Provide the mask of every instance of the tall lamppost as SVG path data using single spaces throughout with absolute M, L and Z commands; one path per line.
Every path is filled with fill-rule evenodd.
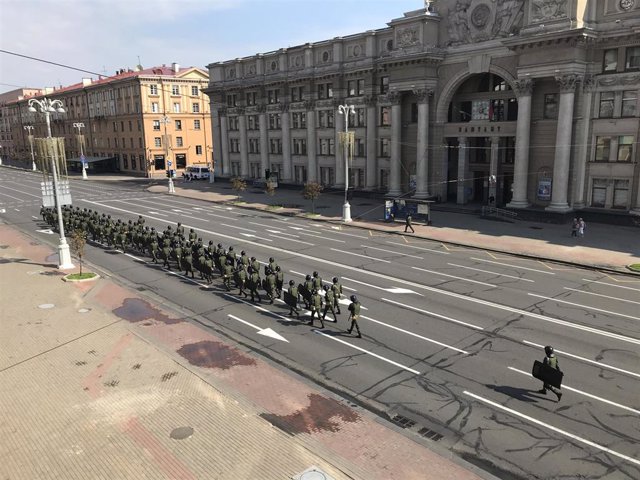
M 170 123 L 170 119 L 166 114 L 159 120 L 164 126 L 164 134 L 165 156 L 167 163 L 169 175 L 168 188 L 169 193 L 175 193 L 175 190 L 173 182 L 172 173 L 172 162 L 169 158 L 169 138 L 167 134 L 167 124 Z
M 350 222 L 352 221 L 350 209 L 350 205 L 348 201 L 349 170 L 349 164 L 348 166 L 350 148 L 352 148 L 348 128 L 350 114 L 355 114 L 355 109 L 354 105 L 345 105 L 347 104 L 338 106 L 338 113 L 345 115 L 345 127 L 344 138 L 342 143 L 345 159 L 345 199 L 343 207 L 343 222 Z
M 2 166 L 2 157 L 0 153 L 0 166 Z M 0 144 L 0 150 L 4 149 L 3 148 L 2 144 L 1 146 Z
M 28 132 L 28 138 L 30 146 L 31 157 L 32 161 L 32 170 L 36 172 L 37 168 L 35 160 L 33 144 L 33 137 L 32 130 L 35 128 L 31 125 L 26 125 L 22 128 Z
M 59 263 L 59 269 L 69 269 L 74 268 L 71 258 L 69 246 L 66 240 L 64 230 L 64 225 L 60 200 L 60 196 L 57 173 L 56 158 L 52 154 L 51 162 L 55 201 L 57 212 L 60 237 L 60 242 L 58 247 Z M 47 127 L 47 138 L 52 138 L 50 119 L 50 112 L 65 113 L 64 106 L 60 100 L 50 100 L 44 97 L 42 100 L 32 99 L 29 100 L 29 112 L 35 113 L 39 111 L 36 107 L 45 115 Z
M 82 138 L 81 129 L 85 127 L 84 123 L 80 122 L 76 122 L 78 123 L 73 123 L 73 128 L 78 128 L 78 142 L 80 145 L 80 150 L 81 156 L 80 156 L 82 167 L 82 176 L 83 180 L 88 180 L 86 169 L 87 164 L 84 155 L 83 149 L 84 139 Z
M 213 156 L 213 149 L 211 146 L 207 145 L 206 150 L 210 160 L 209 165 L 210 163 L 209 182 L 210 183 L 214 183 L 215 181 L 215 166 Z

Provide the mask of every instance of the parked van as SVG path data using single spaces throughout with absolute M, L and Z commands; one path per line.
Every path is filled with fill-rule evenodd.
M 209 179 L 210 175 L 210 171 L 208 166 L 188 166 L 186 170 L 186 175 L 190 175 L 194 179 Z

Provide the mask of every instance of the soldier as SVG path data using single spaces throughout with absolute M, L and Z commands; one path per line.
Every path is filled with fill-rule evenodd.
M 350 327 L 347 333 L 351 334 L 354 327 L 356 328 L 358 338 L 361 338 L 361 335 L 358 323 L 360 312 L 361 305 L 356 296 L 353 295 L 349 298 L 351 299 L 351 303 L 348 308 L 350 313 L 349 319 L 351 323 Z
M 320 322 L 322 328 L 326 328 L 325 327 L 322 315 L 321 317 L 322 303 L 322 298 L 317 290 L 313 290 L 310 303 L 311 309 L 311 319 L 309 323 L 310 326 L 313 326 L 314 322 L 314 315 L 317 315 L 318 319 Z
M 267 270 L 269 270 L 274 273 L 277 266 L 277 263 L 276 263 L 274 258 L 270 256 L 269 261 L 269 262 L 267 266 L 265 266 L 265 275 L 267 274 Z
M 252 302 L 256 301 L 255 300 L 256 296 L 259 302 L 261 302 L 261 298 L 258 292 L 258 288 L 260 287 L 261 282 L 259 272 L 259 270 L 257 270 L 250 266 L 249 272 L 250 276 L 248 284 L 250 291 Z
M 125 226 L 122 226 L 117 238 L 118 242 L 123 253 L 126 253 L 127 237 L 127 231 Z
M 213 260 L 205 251 L 204 259 L 202 267 L 202 275 L 207 282 L 207 284 L 211 284 L 213 280 Z
M 149 249 L 154 263 L 158 263 L 158 259 L 157 256 L 159 247 L 158 238 L 157 234 L 154 228 L 155 227 L 152 227 L 150 236 L 150 240 Z
M 46 222 L 48 220 L 46 219 L 47 213 L 47 208 L 42 205 L 40 209 L 40 215 L 42 216 L 43 222 Z
M 249 267 L 250 263 L 249 257 L 247 256 L 245 251 L 243 250 L 242 249 L 240 257 L 237 261 L 243 265 L 245 269 Z
M 313 281 L 313 288 L 316 290 L 320 291 L 323 287 L 322 280 L 317 271 L 315 271 L 314 270 L 312 279 Z
M 281 298 L 282 294 L 284 279 L 284 275 L 281 270 L 280 266 L 276 266 L 275 272 L 276 280 L 276 290 L 278 298 Z
M 336 309 L 337 314 L 341 314 L 340 306 L 339 301 L 343 293 L 342 286 L 339 282 L 339 281 L 338 277 L 334 277 L 333 280 L 332 288 L 334 295 L 334 306 Z
M 324 320 L 329 309 L 334 317 L 333 322 L 337 323 L 337 319 L 335 309 L 335 302 L 334 293 L 332 289 L 327 285 L 324 286 L 325 294 L 325 305 L 323 314 L 322 319 Z
M 228 259 L 225 264 L 223 268 L 223 283 L 227 291 L 231 291 L 231 283 L 230 285 L 231 278 L 233 274 L 234 269 L 233 268 L 233 261 L 230 259 Z
M 173 250 L 173 256 L 177 263 L 177 267 L 180 272 L 183 268 L 182 259 L 183 261 L 183 250 L 181 241 L 179 239 L 178 243 L 177 241 Z
M 305 280 L 303 284 L 303 290 L 302 294 L 305 304 L 305 309 L 309 309 L 311 305 L 311 296 L 314 289 L 313 281 L 310 275 L 306 275 Z
M 197 238 L 197 233 L 195 232 L 193 228 L 191 228 L 189 234 L 189 240 L 192 244 L 196 242 L 198 237 Z
M 296 316 L 299 317 L 299 312 L 297 308 L 299 297 L 299 292 L 298 288 L 295 284 L 294 280 L 290 280 L 289 283 L 288 294 L 289 298 L 287 298 L 287 303 L 290 308 L 289 314 L 291 317 L 295 311 Z
M 181 236 L 184 236 L 184 228 L 180 222 L 178 222 L 177 225 L 176 229 L 176 233 Z
M 276 278 L 275 274 L 272 270 L 268 269 L 266 270 L 265 289 L 267 295 L 270 300 L 270 304 L 273 304 L 276 297 Z
M 239 262 L 235 273 L 234 278 L 236 285 L 239 289 L 238 295 L 244 295 L 245 299 L 248 296 L 245 289 L 247 282 L 247 272 L 244 264 Z
M 171 270 L 169 261 L 171 257 L 171 251 L 170 242 L 169 238 L 165 236 L 163 239 L 162 255 L 163 263 L 163 267 L 168 268 L 166 269 Z
M 184 275 L 187 276 L 190 272 L 193 279 L 195 277 L 193 267 L 193 258 L 191 246 L 188 242 L 184 249 L 183 264 L 185 271 Z
M 259 272 L 260 268 L 260 264 L 257 260 L 256 257 L 251 257 L 251 263 L 250 265 L 252 269 L 258 272 Z
M 559 371 L 560 370 L 558 360 L 554 352 L 554 348 L 551 346 L 545 346 L 544 348 L 546 357 L 543 360 L 543 364 L 544 364 Z M 553 386 L 543 382 L 543 388 L 537 392 L 546 395 L 547 389 L 551 390 L 557 397 L 559 402 L 562 396 L 562 392 L 558 389 L 556 390 Z

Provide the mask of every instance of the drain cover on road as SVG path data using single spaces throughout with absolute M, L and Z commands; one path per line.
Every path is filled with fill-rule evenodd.
M 292 477 L 292 480 L 335 480 L 334 478 L 317 467 L 316 466 L 312 466 L 301 473 L 296 475 Z
M 191 427 L 186 426 L 184 427 L 180 427 L 176 428 L 170 433 L 170 437 L 173 439 L 180 440 L 189 438 L 194 433 L 194 429 Z
M 48 303 L 47 303 L 45 304 L 41 304 L 37 306 L 41 309 L 49 309 L 54 307 L 56 305 Z

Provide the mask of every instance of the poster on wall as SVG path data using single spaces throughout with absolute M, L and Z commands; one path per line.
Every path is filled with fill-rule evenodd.
M 538 181 L 537 198 L 540 200 L 551 200 L 551 179 L 542 179 Z

